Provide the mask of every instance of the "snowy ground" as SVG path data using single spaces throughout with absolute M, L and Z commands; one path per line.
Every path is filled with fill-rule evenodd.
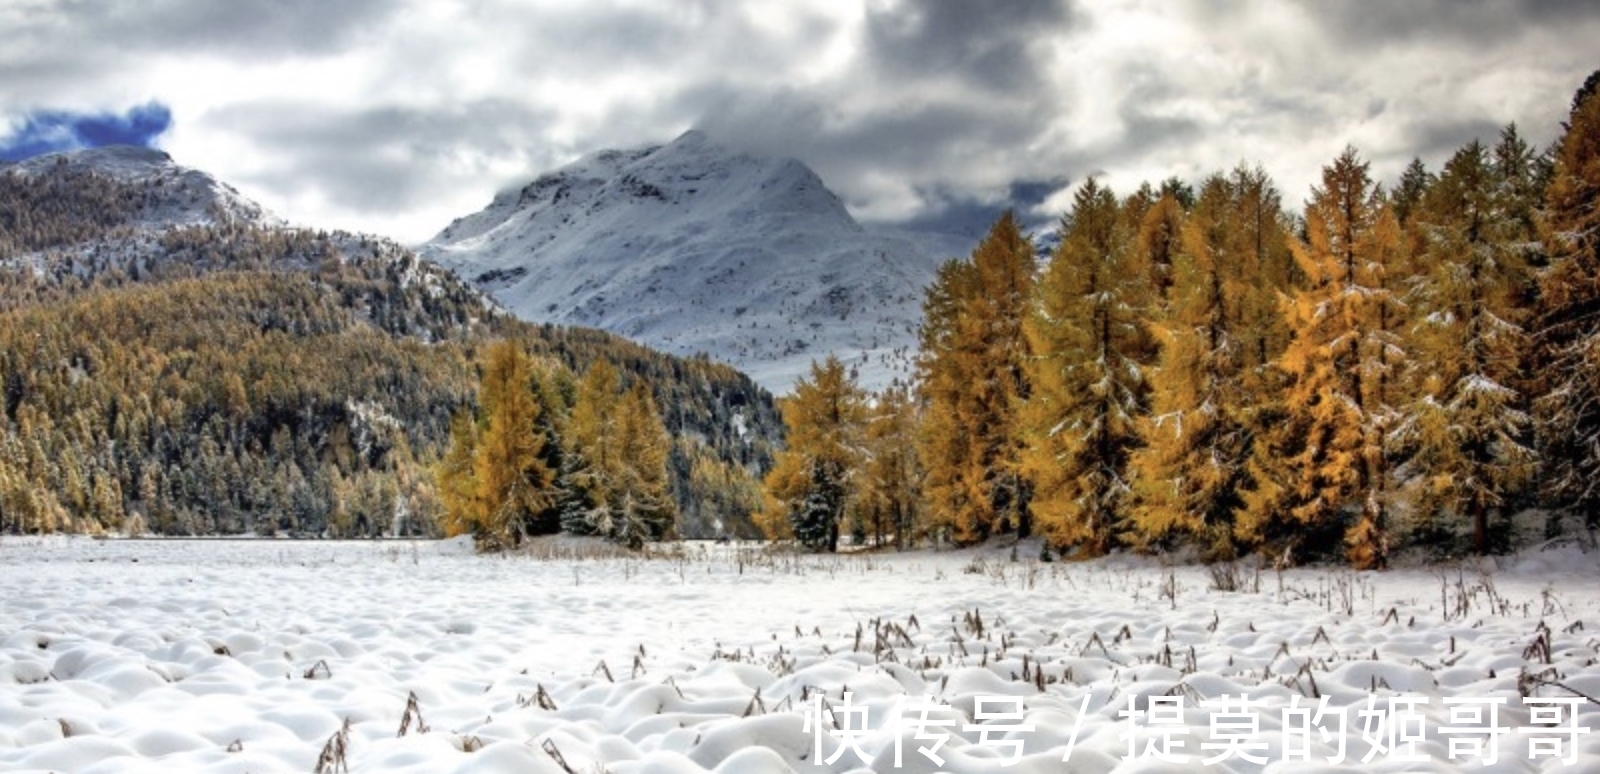
M 276 772 L 325 770 L 523 772 L 1013 771 L 1024 772 L 1469 772 L 1600 771 L 1600 708 L 1578 696 L 1600 697 L 1600 557 L 1569 552 L 1537 553 L 1486 573 L 1475 567 L 1359 574 L 1327 569 L 1242 573 L 1244 591 L 1218 592 L 1205 568 L 1166 569 L 1151 559 L 1117 559 L 1085 564 L 1013 563 L 1005 549 L 845 558 L 771 557 L 752 549 L 690 545 L 681 559 L 483 558 L 448 543 L 291 543 L 272 541 L 109 541 L 11 538 L 0 541 L 0 771 Z M 1466 754 L 1492 738 L 1497 760 Z M 1167 737 L 1172 761 L 1147 756 Z

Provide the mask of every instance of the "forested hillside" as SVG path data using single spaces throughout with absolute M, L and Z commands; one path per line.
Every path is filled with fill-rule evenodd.
M 484 349 L 504 339 L 556 369 L 579 371 L 602 359 L 650 391 L 672 440 L 667 466 L 683 535 L 747 530 L 755 476 L 769 464 L 778 424 L 769 396 L 731 368 L 700 359 L 670 358 L 603 333 L 526 325 L 493 308 L 480 294 L 386 240 L 268 226 L 202 200 L 183 176 L 104 174 L 76 163 L 0 173 L 0 532 L 121 531 L 173 534 L 433 534 L 443 515 L 433 473 L 456 414 L 476 401 Z M 194 205 L 207 215 L 196 223 Z

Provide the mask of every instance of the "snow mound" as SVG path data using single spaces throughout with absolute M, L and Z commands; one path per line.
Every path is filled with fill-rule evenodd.
M 1600 693 L 1600 604 L 1589 557 L 1565 553 L 1514 560 L 1511 572 L 1476 566 L 1367 574 L 1325 569 L 1245 571 L 1243 591 L 1215 591 L 1205 570 L 1123 558 L 1073 565 L 1010 560 L 1005 550 L 798 558 L 748 546 L 682 546 L 655 560 L 636 556 L 475 556 L 462 542 L 419 543 L 414 550 L 367 542 L 3 540 L 0 546 L 0 771 L 307 771 L 328 751 L 352 771 L 419 772 L 958 772 L 1219 772 L 1259 774 L 1347 771 L 1540 772 L 1600 770 L 1600 708 L 1582 698 Z M 1462 753 L 1451 740 L 1497 730 L 1498 762 Z M 1457 714 L 1460 700 L 1497 708 L 1496 723 Z M 1172 761 L 1145 755 L 1171 738 Z

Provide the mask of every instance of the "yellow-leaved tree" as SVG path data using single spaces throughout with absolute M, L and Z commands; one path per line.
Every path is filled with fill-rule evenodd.
M 1025 369 L 1029 356 L 1028 341 L 1022 330 L 1032 292 L 1035 264 L 1033 246 L 1010 211 L 997 221 L 967 262 L 953 261 L 942 267 L 926 294 L 918 369 L 918 398 L 924 409 L 918 437 L 919 453 L 925 469 L 924 496 L 930 521 L 959 543 L 977 542 L 993 534 L 1013 532 L 1026 536 L 1031 530 L 1028 483 L 1022 475 L 1017 415 L 1030 392 Z
M 810 374 L 797 382 L 793 394 L 779 401 L 786 429 L 786 448 L 778 454 L 774 467 L 765 480 L 767 506 L 759 521 L 771 539 L 789 535 L 811 550 L 837 551 L 841 525 L 860 490 L 867 416 L 866 397 L 838 359 L 830 354 L 822 363 L 812 362 Z
M 478 488 L 474 473 L 477 443 L 480 432 L 475 414 L 471 407 L 463 407 L 454 414 L 451 421 L 449 445 L 435 469 L 435 481 L 442 507 L 441 526 L 448 537 L 473 533 L 477 524 Z
M 1541 303 L 1536 336 L 1537 368 L 1544 388 L 1536 400 L 1538 432 L 1544 461 L 1542 475 L 1545 498 L 1554 509 L 1582 514 L 1590 530 L 1600 526 L 1600 386 L 1600 276 L 1600 71 L 1592 73 L 1574 98 L 1566 130 L 1556 152 L 1554 175 L 1546 191 L 1544 242 L 1551 265 L 1540 281 Z
M 1289 382 L 1280 402 L 1281 421 L 1257 436 L 1249 466 L 1252 483 L 1237 518 L 1238 534 L 1248 542 L 1265 541 L 1286 552 L 1299 548 L 1330 552 L 1324 536 L 1342 533 L 1348 559 L 1359 568 L 1381 567 L 1387 558 L 1386 514 L 1389 472 L 1384 439 L 1396 416 L 1391 392 L 1405 353 L 1396 331 L 1402 322 L 1390 284 L 1389 270 L 1400 263 L 1401 238 L 1397 222 L 1355 151 L 1349 148 L 1324 171 L 1306 210 L 1306 239 L 1292 244 L 1304 281 L 1283 303 L 1292 338 L 1277 363 Z
M 625 463 L 620 481 L 609 499 L 615 504 L 617 530 L 611 535 L 612 539 L 637 549 L 645 542 L 672 538 L 678 509 L 670 488 L 667 466 L 671 440 L 649 389 L 642 380 L 635 382 L 623 397 L 620 406 L 620 452 Z
M 1072 211 L 1063 219 L 1062 240 L 1039 282 L 1037 301 L 1024 326 L 1033 355 L 1027 362 L 1031 393 L 1022 413 L 1023 466 L 1033 486 L 1032 508 L 1038 530 L 1060 549 L 1077 548 L 1087 555 L 1102 555 L 1114 545 L 1131 506 L 1128 458 L 1138 442 L 1136 423 L 1146 409 L 1146 373 L 1155 353 L 1146 325 L 1156 293 L 1144 252 L 1137 249 L 1114 193 L 1091 178 L 1075 193 Z
M 922 538 L 925 527 L 919 518 L 919 504 L 922 473 L 915 446 L 918 416 L 916 404 L 908 387 L 896 382 L 878 393 L 869 413 L 865 442 L 867 454 L 863 491 L 858 511 L 862 533 L 879 546 L 892 536 L 896 547 L 902 549 Z
M 1168 302 L 1153 331 L 1160 344 L 1159 363 L 1150 376 L 1151 410 L 1140 422 L 1141 447 L 1132 455 L 1131 466 L 1137 498 L 1131 525 L 1135 544 L 1148 545 L 1179 537 L 1199 538 L 1209 558 L 1228 559 L 1234 553 L 1232 522 L 1244 482 L 1251 437 L 1251 395 L 1260 342 L 1272 333 L 1251 329 L 1265 320 L 1253 312 L 1270 303 L 1276 291 L 1262 267 L 1262 254 L 1251 240 L 1241 240 L 1238 233 L 1254 225 L 1242 220 L 1241 198 L 1257 195 L 1245 173 L 1233 176 L 1215 175 L 1205 180 L 1182 232 L 1182 245 L 1173 261 Z
M 564 489 L 561 522 L 563 531 L 580 535 L 610 534 L 613 530 L 611 492 L 621 470 L 618 405 L 621 397 L 621 376 L 608 360 L 600 359 L 592 363 L 584 372 L 577 386 L 573 407 L 565 426 L 562 480 Z
M 584 372 L 566 428 L 562 478 L 566 488 L 563 498 L 562 526 L 568 533 L 597 535 L 634 547 L 671 536 L 678 511 L 668 483 L 667 462 L 671 442 L 648 387 L 640 380 L 624 393 L 619 371 L 604 359 L 596 361 Z
M 440 495 L 446 510 L 445 526 L 451 534 L 471 534 L 482 547 L 493 549 L 518 545 L 550 509 L 554 501 L 555 474 L 542 460 L 546 438 L 539 428 L 540 406 L 535 399 L 535 376 L 531 359 L 517 342 L 505 339 L 489 347 L 478 398 L 479 415 L 463 412 L 452 422 L 452 443 L 437 471 Z

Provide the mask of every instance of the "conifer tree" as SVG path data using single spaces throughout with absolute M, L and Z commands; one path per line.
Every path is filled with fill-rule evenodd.
M 1128 457 L 1138 441 L 1136 424 L 1146 407 L 1146 371 L 1153 359 L 1153 345 L 1145 325 L 1154 294 L 1148 267 L 1143 262 L 1111 191 L 1092 179 L 1076 192 L 1072 212 L 1063 220 L 1063 238 L 1040 280 L 1036 304 L 1025 325 L 1033 356 L 1028 362 L 1028 379 L 1032 392 L 1023 411 L 1024 465 L 1034 489 L 1033 510 L 1039 529 L 1058 547 L 1076 546 L 1091 555 L 1107 552 L 1123 525 L 1129 506 Z
M 586 369 L 578 385 L 573 407 L 567 420 L 562 475 L 564 488 L 563 495 L 562 529 L 572 534 L 608 536 L 616 532 L 614 504 L 609 499 L 622 472 L 620 414 L 621 382 L 619 373 L 611 363 L 603 359 L 594 362 Z
M 1318 536 L 1343 525 L 1348 558 L 1358 567 L 1381 567 L 1387 556 L 1385 513 L 1388 476 L 1384 434 L 1394 418 L 1389 387 L 1403 351 L 1393 329 L 1399 320 L 1386 272 L 1402 245 L 1397 224 L 1354 149 L 1349 149 L 1323 170 L 1322 183 L 1306 206 L 1306 240 L 1292 244 L 1305 283 L 1283 303 L 1292 338 L 1277 363 L 1289 381 L 1280 406 L 1283 417 L 1275 426 L 1257 436 L 1249 468 L 1252 484 L 1236 523 L 1243 537 L 1294 546 L 1307 530 Z M 1330 546 L 1312 545 L 1313 550 L 1327 550 Z
M 804 496 L 811 483 L 812 472 L 808 460 L 801 455 L 780 451 L 776 456 L 773 466 L 762 480 L 761 504 L 759 510 L 754 514 L 753 521 L 766 539 L 776 541 L 798 539 L 791 518 L 794 507 L 794 496 Z
M 540 514 L 549 509 L 553 495 L 553 474 L 541 460 L 545 438 L 538 430 L 539 404 L 534 400 L 535 380 L 530 358 L 516 341 L 503 340 L 490 347 L 478 396 L 482 420 L 473 420 L 467 412 L 458 413 L 452 423 L 452 442 L 437 472 L 448 532 L 470 533 L 483 547 L 507 547 L 516 545 L 538 525 Z M 336 492 L 330 495 L 338 507 L 337 518 L 349 521 L 347 496 Z M 342 488 L 342 477 L 335 468 L 335 489 Z
M 1174 193 L 1164 193 L 1148 209 L 1136 224 L 1137 230 L 1136 248 L 1142 255 L 1140 261 L 1149 267 L 1152 284 L 1160 301 L 1164 302 L 1175 279 L 1174 265 L 1182 248 L 1185 209 Z
M 1597 70 L 1578 93 L 1556 153 L 1553 176 L 1546 191 L 1544 245 L 1551 265 L 1540 279 L 1540 310 L 1536 337 L 1537 375 L 1546 387 L 1536 399 L 1544 494 L 1550 507 L 1583 514 L 1590 529 L 1600 524 L 1600 369 L 1594 365 L 1600 362 L 1600 89 L 1600 74 Z
M 917 370 L 918 401 L 923 405 L 923 420 L 917 435 L 918 456 L 924 461 L 927 473 L 923 495 L 933 526 L 955 533 L 960 524 L 977 524 L 977 484 L 968 459 L 973 456 L 970 436 L 963 432 L 962 410 L 968 382 L 978 366 L 970 355 L 962 351 L 962 318 L 965 299 L 975 292 L 976 279 L 972 263 L 955 259 L 941 265 L 925 294 Z M 773 474 L 782 469 L 782 456 Z M 799 475 L 798 471 L 786 471 L 791 477 Z
M 921 526 L 918 519 L 921 473 L 914 442 L 917 421 L 916 406 L 907 387 L 896 382 L 880 392 L 870 414 L 866 431 L 867 460 L 865 465 L 864 488 L 860 510 L 868 531 L 879 546 L 891 533 L 897 547 L 904 548 L 917 540 Z
M 926 416 L 917 439 L 927 474 L 924 492 L 931 520 L 961 543 L 979 541 L 992 534 L 1014 531 L 1025 536 L 1030 530 L 1030 489 L 1020 470 L 1021 441 L 1017 432 L 1017 412 L 1030 393 L 1024 366 L 1030 355 L 1022 327 L 1032 289 L 1034 266 L 1033 247 L 1009 211 L 998 220 L 967 262 L 951 262 L 942 267 L 924 302 L 925 317 L 918 363 L 919 395 Z
M 810 462 L 809 469 L 801 499 L 791 504 L 789 518 L 793 535 L 800 544 L 813 550 L 835 552 L 840 538 L 840 525 L 848 505 L 849 491 L 844 477 L 847 472 L 821 459 L 813 458 Z
M 603 358 L 590 365 L 577 387 L 573 409 L 566 423 L 566 447 L 563 458 L 564 506 L 562 528 L 571 533 L 599 535 L 635 548 L 672 534 L 678 510 L 668 482 L 667 463 L 671 442 L 647 385 L 638 380 L 624 393 L 619 371 Z
M 1124 198 L 1121 203 L 1121 216 L 1124 222 L 1136 231 L 1146 216 L 1162 197 L 1161 192 L 1148 181 L 1142 181 L 1136 191 Z
M 765 524 L 784 517 L 795 540 L 813 550 L 836 552 L 841 526 L 858 490 L 863 456 L 866 415 L 865 396 L 836 357 L 829 355 L 821 364 L 813 362 L 810 373 L 796 384 L 793 394 L 779 402 L 786 428 L 786 449 L 779 453 L 774 469 L 765 480 L 770 511 Z
M 0 535 L 17 533 L 21 531 L 20 509 L 18 496 L 23 487 L 19 474 L 12 470 L 11 454 L 12 440 L 7 430 L 6 422 L 0 421 Z
M 1278 300 L 1295 285 L 1298 275 L 1290 245 L 1290 230 L 1278 190 L 1263 169 L 1240 166 L 1228 176 L 1234 199 L 1227 228 L 1222 231 L 1230 243 L 1229 253 L 1242 262 L 1241 275 L 1252 277 L 1255 291 L 1237 300 L 1242 318 L 1241 351 L 1253 404 L 1259 407 L 1282 389 L 1281 372 L 1274 366 L 1291 336 Z
M 1538 229 L 1543 206 L 1548 175 L 1544 168 L 1546 161 L 1536 154 L 1523 138 L 1513 122 L 1503 128 L 1491 153 L 1491 164 L 1494 174 L 1496 210 L 1500 215 L 1505 231 L 1498 235 L 1507 247 L 1521 253 L 1522 262 L 1530 266 L 1543 266 L 1545 259 Z
M 1253 241 L 1240 240 L 1240 190 L 1231 179 L 1217 174 L 1204 182 L 1183 231 L 1166 312 L 1153 328 L 1160 345 L 1159 364 L 1150 375 L 1151 412 L 1139 422 L 1142 445 L 1130 459 L 1138 497 L 1132 527 L 1140 544 L 1183 533 L 1202 538 L 1210 556 L 1229 557 L 1233 552 L 1232 517 L 1238 506 L 1251 437 L 1252 343 L 1271 334 L 1249 330 L 1261 320 L 1252 316 L 1276 291 L 1267 284 Z
M 1180 178 L 1174 175 L 1169 177 L 1162 182 L 1160 189 L 1161 197 L 1169 197 L 1175 200 L 1180 207 L 1186 211 L 1194 206 L 1196 199 L 1195 191 L 1192 186 Z
M 1390 199 L 1396 218 L 1404 225 L 1408 225 L 1423 203 L 1423 199 L 1436 178 L 1428 170 L 1420 158 L 1413 158 L 1401 175 L 1399 183 Z
M 644 542 L 661 540 L 672 535 L 678 508 L 670 490 L 667 465 L 671 441 L 648 387 L 638 380 L 623 397 L 618 406 L 618 452 L 623 464 L 620 477 L 607 499 L 616 504 L 615 530 L 609 537 L 633 548 L 640 548 Z
M 567 466 L 566 422 L 572 411 L 570 392 L 573 376 L 569 369 L 548 359 L 538 358 L 531 363 L 534 376 L 532 396 L 537 408 L 535 432 L 542 440 L 539 458 L 544 468 L 552 473 L 547 495 L 543 502 L 543 507 L 531 516 L 528 529 L 531 534 L 555 534 L 563 529 L 562 519 L 570 489 L 563 474 Z
M 474 472 L 479 430 L 474 412 L 465 406 L 452 416 L 449 442 L 444 455 L 435 469 L 435 477 L 443 510 L 442 525 L 447 536 L 471 534 L 478 519 L 479 494 Z
M 122 502 L 123 498 L 117 479 L 107 472 L 93 476 L 91 496 L 91 517 L 94 521 L 96 532 L 111 529 L 122 531 L 125 515 Z
M 1529 271 L 1520 244 L 1527 242 L 1515 182 L 1502 180 L 1489 150 L 1476 141 L 1456 152 L 1430 189 L 1417 216 L 1427 270 L 1414 289 L 1412 305 L 1416 313 L 1413 376 L 1416 394 L 1393 436 L 1405 461 L 1398 473 L 1414 483 L 1419 521 L 1439 526 L 1442 519 L 1470 519 L 1475 551 L 1488 552 L 1490 512 L 1502 506 L 1531 475 L 1534 453 L 1526 442 L 1529 429 L 1528 405 L 1518 387 L 1520 359 L 1527 346 L 1522 305 Z
M 507 340 L 491 347 L 480 393 L 480 401 L 486 416 L 486 424 L 479 442 L 475 468 L 487 534 L 503 544 L 516 545 L 530 531 L 530 524 L 549 506 L 553 492 L 553 474 L 542 460 L 545 438 L 538 430 L 540 408 L 534 397 L 535 383 L 531 360 L 518 343 Z

